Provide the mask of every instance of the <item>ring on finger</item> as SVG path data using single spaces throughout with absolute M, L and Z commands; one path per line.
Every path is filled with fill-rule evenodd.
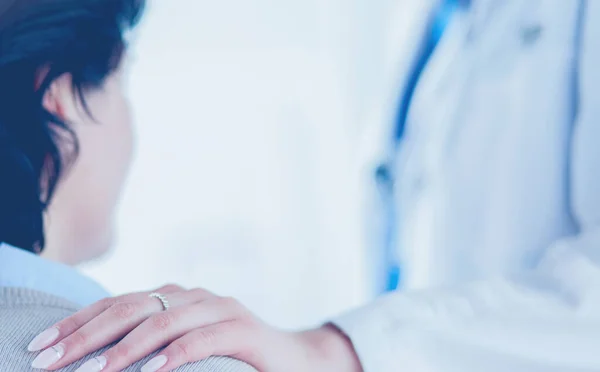
M 169 302 L 165 295 L 162 294 L 158 292 L 153 292 L 149 294 L 149 297 L 158 299 L 161 303 L 163 308 L 163 311 L 165 311 L 169 310 L 170 306 Z

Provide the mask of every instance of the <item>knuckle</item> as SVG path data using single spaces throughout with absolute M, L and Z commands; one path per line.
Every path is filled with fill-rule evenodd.
M 124 320 L 128 319 L 132 317 L 137 313 L 138 307 L 136 304 L 129 302 L 125 303 L 118 303 L 114 305 L 110 308 L 111 312 L 116 318 Z
M 76 320 L 71 317 L 65 319 L 60 322 L 55 326 L 59 331 L 60 334 L 67 334 L 72 332 L 80 328 L 79 324 Z
M 67 345 L 67 350 L 70 349 L 75 348 L 79 348 L 83 345 L 86 345 L 89 339 L 89 336 L 85 333 L 81 331 L 76 331 L 64 340 L 63 343 Z
M 183 291 L 183 288 L 180 286 L 176 284 L 168 284 L 166 285 L 165 285 L 158 290 L 160 293 L 160 291 L 165 292 L 178 292 Z
M 99 302 L 103 308 L 107 309 L 111 307 L 117 303 L 117 298 L 106 298 L 99 301 Z
M 192 297 L 200 299 L 206 299 L 204 298 L 214 297 L 214 294 L 202 288 L 195 288 L 188 291 L 188 292 Z
M 237 309 L 242 306 L 240 304 L 235 298 L 231 297 L 220 297 L 218 301 L 220 305 L 224 307 L 225 308 L 233 309 Z
M 218 336 L 218 332 L 215 330 L 205 330 L 200 333 L 198 337 L 198 341 L 200 345 L 210 348 L 216 344 L 216 341 Z
M 174 323 L 175 319 L 174 313 L 172 312 L 161 312 L 151 317 L 151 323 L 154 329 L 159 330 L 163 330 L 167 329 Z
M 128 358 L 131 354 L 132 348 L 128 345 L 124 343 L 120 343 L 116 345 L 115 345 L 111 351 L 110 352 L 111 360 L 120 359 L 128 359 Z
M 191 349 L 189 344 L 185 342 L 181 341 L 176 341 L 170 346 L 172 346 L 171 355 L 177 360 L 191 360 L 192 355 L 191 354 Z
M 219 300 L 219 306 L 221 306 L 225 309 L 227 309 L 227 312 L 231 314 L 236 318 L 246 318 L 251 316 L 248 310 L 236 299 L 232 297 L 221 297 Z

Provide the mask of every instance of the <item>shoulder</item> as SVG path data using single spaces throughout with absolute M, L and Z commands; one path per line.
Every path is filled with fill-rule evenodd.
M 58 321 L 72 314 L 77 310 L 76 306 L 66 301 L 37 292 L 16 290 L 9 293 L 4 290 L 0 299 L 0 347 L 0 359 L 2 366 L 12 371 L 23 371 L 31 369 L 31 364 L 36 355 L 27 351 L 27 345 L 35 336 Z M 255 369 L 244 363 L 234 359 L 220 357 L 222 358 L 210 358 L 197 363 L 189 364 L 176 370 L 180 372 L 256 372 Z M 150 355 L 124 371 L 128 372 L 138 371 L 154 355 Z M 87 360 L 83 360 L 60 371 L 69 372 L 74 371 Z M 92 358 L 102 353 L 104 349 L 88 357 Z

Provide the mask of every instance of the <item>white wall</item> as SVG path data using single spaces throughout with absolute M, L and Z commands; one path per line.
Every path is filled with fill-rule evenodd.
M 205 287 L 222 294 L 235 295 L 268 321 L 289 327 L 312 323 L 364 301 L 367 296 L 361 218 L 359 208 L 358 166 L 353 154 L 359 137 L 362 107 L 376 87 L 380 24 L 378 17 L 385 11 L 383 3 L 360 0 L 349 1 L 336 0 L 162 0 L 153 3 L 138 36 L 130 88 L 137 115 L 139 140 L 137 161 L 122 204 L 118 245 L 109 257 L 85 270 L 116 293 L 145 289 L 168 282 Z

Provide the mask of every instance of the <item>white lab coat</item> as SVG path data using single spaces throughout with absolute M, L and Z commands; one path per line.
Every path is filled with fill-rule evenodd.
M 402 250 L 406 290 L 389 295 L 364 308 L 347 314 L 334 322 L 351 337 L 366 372 L 419 371 L 474 372 L 600 371 L 600 0 L 473 0 L 469 10 L 454 17 L 434 54 L 416 90 L 408 117 L 406 134 L 395 159 L 399 246 Z M 377 122 L 391 123 L 390 104 L 408 75 L 410 65 L 421 41 L 436 0 L 401 1 L 395 25 L 398 31 L 392 63 L 397 73 L 390 95 Z M 389 149 L 390 125 L 371 132 L 372 149 Z M 386 151 L 371 151 L 372 166 L 385 159 Z

